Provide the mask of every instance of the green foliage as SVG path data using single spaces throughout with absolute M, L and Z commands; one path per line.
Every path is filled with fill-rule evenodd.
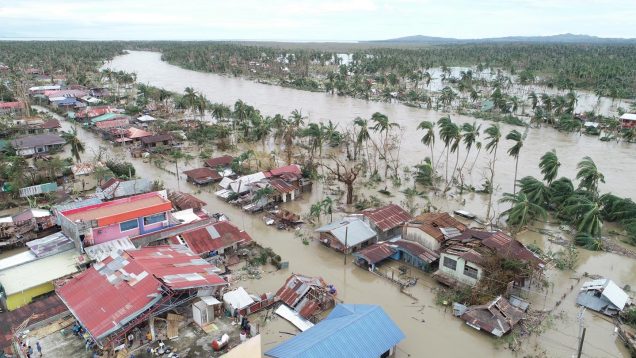
M 135 177 L 136 173 L 135 167 L 132 163 L 123 161 L 118 161 L 110 160 L 106 162 L 107 168 L 111 170 L 118 178 L 125 178 L 130 179 Z
M 603 247 L 601 239 L 593 237 L 588 233 L 582 232 L 578 232 L 574 238 L 574 243 L 578 246 L 584 247 L 586 249 L 594 251 L 599 251 L 603 249 Z

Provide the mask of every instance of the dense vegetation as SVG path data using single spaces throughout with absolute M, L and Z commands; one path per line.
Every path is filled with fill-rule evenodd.
M 392 77 L 416 79 L 418 72 L 437 67 L 460 66 L 475 66 L 480 70 L 495 68 L 517 75 L 520 82 L 533 81 L 538 78 L 547 86 L 562 89 L 589 89 L 600 95 L 615 98 L 633 98 L 636 94 L 636 69 L 633 65 L 636 61 L 636 46 L 630 45 L 537 44 L 476 44 L 472 45 L 434 46 L 407 49 L 385 48 L 375 48 L 352 50 L 351 61 L 341 73 L 352 76 L 371 76 L 386 75 L 386 80 L 393 81 Z M 166 42 L 147 45 L 162 52 L 164 60 L 190 69 L 214 72 L 240 74 L 248 72 L 252 61 L 268 67 L 271 74 L 280 74 L 284 67 L 289 68 L 289 74 L 294 77 L 307 77 L 312 70 L 327 64 L 340 65 L 341 62 L 334 52 L 315 49 L 289 49 L 226 43 L 183 43 Z

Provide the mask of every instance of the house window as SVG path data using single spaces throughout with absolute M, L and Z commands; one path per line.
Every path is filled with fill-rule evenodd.
M 144 218 L 144 225 L 150 225 L 156 223 L 161 222 L 166 220 L 166 214 L 164 213 L 160 213 L 158 214 L 153 215 L 145 217 Z
M 457 261 L 445 256 L 444 259 L 443 263 L 444 267 L 446 267 L 454 271 L 456 270 L 457 262 Z
M 477 279 L 478 273 L 478 269 L 467 265 L 465 265 L 464 268 L 464 275 L 472 278 Z
M 122 232 L 132 230 L 137 228 L 138 227 L 138 223 L 137 219 L 132 220 L 120 223 L 120 231 Z

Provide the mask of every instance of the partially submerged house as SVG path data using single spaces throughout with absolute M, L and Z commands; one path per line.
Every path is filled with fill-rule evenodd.
M 466 322 L 466 324 L 475 329 L 487 332 L 499 337 L 511 331 L 514 326 L 522 320 L 524 316 L 524 312 L 520 309 L 511 305 L 509 301 L 499 295 L 498 297 L 484 305 L 480 305 L 467 307 L 461 307 L 457 313 L 460 314 L 460 318 Z
M 154 135 L 142 137 L 140 140 L 143 148 L 147 150 L 151 150 L 156 149 L 161 147 L 165 147 L 172 146 L 174 142 L 174 137 L 170 134 L 157 134 L 159 135 Z
M 192 209 L 196 212 L 201 211 L 203 207 L 208 204 L 204 201 L 197 198 L 191 194 L 177 191 L 169 191 L 168 197 L 172 202 L 175 207 L 180 210 Z
M 223 155 L 223 156 L 207 159 L 204 163 L 204 165 L 210 168 L 214 169 L 218 171 L 224 171 L 228 169 L 232 170 L 231 169 L 231 166 L 234 159 L 235 158 L 229 155 Z
M 172 209 L 172 204 L 166 197 L 165 191 L 152 192 L 64 211 L 59 213 L 60 224 L 63 232 L 75 241 L 77 248 L 88 246 L 126 237 L 131 238 L 165 228 L 170 226 L 169 213 Z
M 182 246 L 152 246 L 111 255 L 102 262 L 94 265 L 56 289 L 58 295 L 73 315 L 86 330 L 91 340 L 101 347 L 119 345 L 131 330 L 152 317 L 171 310 L 201 295 L 212 295 L 228 284 L 215 273 L 218 269 Z
M 636 127 L 636 113 L 625 113 L 619 117 L 620 122 L 622 128 L 631 128 Z
M 457 236 L 466 229 L 466 225 L 444 212 L 438 213 L 427 213 L 419 215 L 404 225 L 402 236 L 403 239 L 416 242 L 431 250 L 439 250 L 444 242 L 448 239 Z
M 183 174 L 185 174 L 188 182 L 198 185 L 203 185 L 211 183 L 220 181 L 223 177 L 214 169 L 207 167 L 198 168 L 184 171 L 183 170 Z
M 611 280 L 604 278 L 585 282 L 581 288 L 576 300 L 577 304 L 609 316 L 613 316 L 617 315 L 631 302 L 628 294 Z
M 445 246 L 440 252 L 440 261 L 439 270 L 433 275 L 437 280 L 447 285 L 463 284 L 473 286 L 484 276 L 484 265 L 489 258 L 494 256 L 503 259 L 518 261 L 528 265 L 532 270 L 541 274 L 546 263 L 521 243 L 508 235 L 500 231 L 490 232 L 472 229 L 466 229 L 462 234 L 446 241 Z M 514 286 L 529 287 L 532 276 L 520 275 L 514 278 Z
M 361 218 L 349 217 L 323 226 L 315 230 L 319 234 L 319 238 L 322 243 L 338 251 L 350 253 L 377 242 L 377 233 L 365 222 Z
M 389 259 L 405 262 L 414 267 L 426 272 L 432 271 L 436 264 L 439 258 L 439 254 L 415 242 L 400 239 L 375 243 L 354 253 L 355 263 L 374 272 L 376 268 L 377 264 Z
M 411 220 L 412 216 L 406 211 L 396 204 L 390 204 L 382 207 L 366 209 L 361 212 L 366 222 L 377 232 L 379 241 L 387 240 L 402 235 L 402 226 L 407 222 Z
M 11 141 L 11 145 L 16 151 L 18 155 L 29 157 L 38 154 L 44 154 L 59 150 L 67 143 L 63 138 L 56 134 L 50 133 L 34 135 L 17 138 Z
M 349 357 L 370 358 L 389 357 L 393 356 L 398 343 L 404 339 L 405 335 L 379 305 L 350 304 L 338 304 L 326 318 L 312 327 L 265 352 L 265 357 L 278 358 L 306 358 L 323 357 L 342 358 Z

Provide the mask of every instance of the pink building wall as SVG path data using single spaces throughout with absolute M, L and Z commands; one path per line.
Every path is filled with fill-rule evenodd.
M 159 222 L 148 225 L 143 225 L 143 217 L 137 219 L 139 223 L 137 228 L 121 232 L 119 223 L 97 228 L 92 229 L 92 245 L 99 244 L 113 240 L 128 237 L 140 236 L 142 227 L 144 233 L 158 229 L 167 226 L 167 221 Z M 168 213 L 166 213 L 166 217 L 168 217 Z

